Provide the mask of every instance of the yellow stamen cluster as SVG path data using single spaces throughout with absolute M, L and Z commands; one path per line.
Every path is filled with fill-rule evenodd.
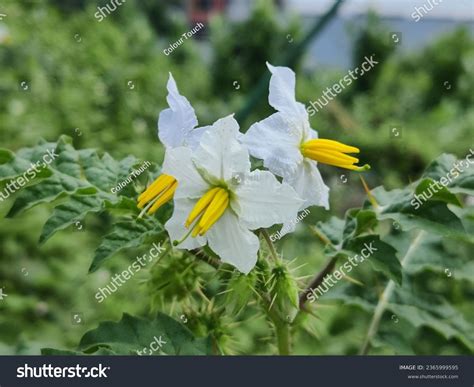
M 196 204 L 186 220 L 185 225 L 188 228 L 196 219 L 200 218 L 196 223 L 192 231 L 192 236 L 195 237 L 198 235 L 202 236 L 215 224 L 224 213 L 229 203 L 229 192 L 225 189 L 220 187 L 216 187 L 211 189 L 202 196 Z
M 171 176 L 162 173 L 138 198 L 138 208 L 142 208 L 147 205 L 143 212 L 148 211 L 146 212 L 150 215 L 154 213 L 163 205 L 167 202 L 172 199 L 173 196 L 178 184 L 176 180 Z
M 319 162 L 350 170 L 361 171 L 370 169 L 369 165 L 365 165 L 361 167 L 353 164 L 360 162 L 358 158 L 350 156 L 344 153 L 360 153 L 359 149 L 355 147 L 346 145 L 337 141 L 326 139 L 314 139 L 306 142 L 301 145 L 301 151 L 303 156 Z

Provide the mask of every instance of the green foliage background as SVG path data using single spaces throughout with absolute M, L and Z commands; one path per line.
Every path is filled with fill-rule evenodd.
M 101 305 L 93 298 L 96 290 L 148 248 L 150 242 L 164 237 L 153 231 L 110 258 L 105 257 L 90 275 L 88 271 L 104 236 L 114 230 L 129 232 L 131 225 L 115 225 L 121 213 L 134 213 L 132 198 L 145 187 L 147 177 L 156 174 L 164 154 L 156 135 L 157 113 L 166 107 L 166 81 L 171 70 L 181 91 L 195 107 L 200 125 L 210 124 L 217 118 L 240 110 L 252 88 L 266 71 L 265 60 L 275 64 L 288 47 L 287 33 L 297 41 L 305 32 L 296 16 L 278 14 L 268 1 L 259 1 L 253 15 L 245 22 L 235 23 L 216 17 L 204 31 L 210 40 L 189 40 L 168 57 L 161 51 L 188 29 L 184 13 L 174 6 L 180 2 L 129 1 L 100 23 L 93 17 L 96 1 L 7 1 L 1 11 L 9 15 L 0 24 L 0 147 L 14 151 L 36 145 L 41 137 L 52 143 L 65 134 L 60 141 L 71 153 L 91 147 L 99 151 L 83 152 L 84 160 L 117 168 L 116 182 L 127 175 L 128 169 L 146 159 L 155 165 L 119 197 L 107 196 L 114 177 L 93 194 L 98 206 L 83 219 L 79 230 L 72 219 L 46 242 L 43 227 L 57 205 L 72 199 L 66 194 L 43 206 L 29 206 L 40 201 L 33 188 L 23 209 L 20 193 L 0 204 L 0 285 L 8 296 L 0 304 L 0 354 L 39 354 L 42 347 L 89 351 L 96 336 L 108 331 L 105 325 L 81 338 L 104 321 L 120 321 L 123 313 L 155 319 L 148 323 L 125 316 L 120 323 L 152 330 L 155 323 L 173 326 L 180 341 L 189 336 L 184 324 L 198 339 L 179 353 L 207 353 L 205 338 L 210 336 L 220 353 L 275 354 L 271 328 L 253 300 L 248 286 L 258 286 L 257 272 L 245 279 L 225 272 L 218 277 L 206 263 L 196 264 L 194 258 L 175 251 L 166 261 L 134 278 Z M 322 136 L 358 146 L 372 171 L 364 175 L 369 187 L 385 186 L 374 191 L 378 203 L 398 203 L 391 190 L 402 187 L 407 195 L 430 162 L 445 152 L 463 158 L 474 145 L 474 39 L 468 30 L 460 28 L 417 52 L 404 54 L 386 43 L 387 29 L 373 14 L 354 33 L 354 65 L 362 62 L 363 57 L 377 51 L 382 59 L 376 70 L 353 85 L 310 121 Z M 453 190 L 465 208 L 452 209 L 469 235 L 461 240 L 446 237 L 448 231 L 428 228 L 416 258 L 405 268 L 402 287 L 397 290 L 391 310 L 384 314 L 371 353 L 462 354 L 474 352 L 472 239 L 474 218 L 471 191 Z M 313 311 L 317 316 L 299 314 L 295 324 L 293 354 L 355 354 L 362 343 L 375 306 L 388 278 L 397 278 L 391 268 L 366 266 L 353 273 L 360 285 L 342 281 Z M 295 259 L 296 277 L 312 276 L 326 264 L 328 246 L 313 234 L 315 224 L 331 238 L 339 238 L 345 223 L 330 217 L 344 218 L 347 209 L 363 206 L 373 212 L 357 175 L 322 165 L 322 175 L 331 188 L 331 211 L 313 209 L 297 232 L 277 243 L 285 258 Z M 299 62 L 296 66 L 298 101 L 313 100 L 345 73 L 334 69 L 304 69 Z M 402 233 L 391 222 L 410 222 L 396 213 L 376 216 L 381 236 L 403 255 L 417 231 Z M 265 97 L 241 125 L 242 130 L 271 113 Z M 147 343 L 139 337 L 103 351 L 121 352 Z M 219 279 L 245 297 L 240 300 L 219 292 Z M 402 127 L 401 139 L 389 136 L 393 126 Z M 278 299 L 277 308 L 287 311 L 292 302 Z M 4 151 L 0 166 L 9 164 L 12 154 Z M 72 314 L 81 313 L 84 324 L 73 324 Z M 178 329 L 159 311 L 183 323 Z M 203 302 L 198 293 L 212 297 L 216 304 Z M 171 208 L 160 210 L 157 219 L 165 219 Z M 154 218 L 143 229 L 158 227 Z M 277 273 L 285 278 L 286 263 Z M 301 289 L 310 278 L 298 280 Z M 453 198 L 439 200 L 446 206 Z M 95 179 L 90 185 L 100 187 Z

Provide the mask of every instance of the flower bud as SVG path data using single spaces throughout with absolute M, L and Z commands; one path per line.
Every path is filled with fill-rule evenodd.
M 272 303 L 272 308 L 275 308 L 281 319 L 289 322 L 293 321 L 299 309 L 298 296 L 298 287 L 296 279 L 293 277 L 285 263 L 281 263 L 273 268 L 272 273 L 273 278 L 270 284 L 271 297 Z

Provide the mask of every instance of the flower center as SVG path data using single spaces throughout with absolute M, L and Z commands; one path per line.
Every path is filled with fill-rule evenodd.
M 170 200 L 171 200 L 177 187 L 178 183 L 174 177 L 165 174 L 161 174 L 138 198 L 138 208 L 142 208 L 146 205 L 142 212 L 139 216 L 140 217 L 146 212 L 150 215 L 154 213 L 163 205 Z
M 194 238 L 198 235 L 203 236 L 219 219 L 223 215 L 229 204 L 230 198 L 229 192 L 225 189 L 221 187 L 215 187 L 206 192 L 198 201 L 189 215 L 185 223 L 187 229 L 197 218 L 198 220 L 194 226 L 191 234 Z
M 359 162 L 359 159 L 348 155 L 345 153 L 360 153 L 359 149 L 355 147 L 346 145 L 337 141 L 326 139 L 315 139 L 304 142 L 301 146 L 301 152 L 303 156 L 319 162 L 342 168 L 358 171 L 364 171 L 370 169 L 368 163 L 361 167 L 354 164 Z

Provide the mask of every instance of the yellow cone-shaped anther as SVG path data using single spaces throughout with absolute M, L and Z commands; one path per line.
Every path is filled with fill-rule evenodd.
M 143 207 L 143 205 L 153 199 L 157 196 L 176 181 L 172 176 L 162 174 L 138 197 L 139 204 L 139 208 Z
M 357 163 L 359 159 L 349 156 L 342 153 L 338 153 L 334 151 L 320 150 L 322 151 L 305 151 L 305 156 L 317 161 L 327 164 L 332 164 L 330 165 L 339 164 L 350 164 Z
M 220 218 L 223 214 L 227 208 L 229 203 L 229 198 L 228 194 L 218 202 L 216 202 L 214 208 L 210 206 L 209 207 L 204 214 L 203 217 L 199 223 L 199 225 L 201 228 L 199 235 L 204 235 Z M 209 216 L 206 216 L 208 213 L 209 212 Z
M 350 146 L 339 142 L 334 140 L 324 139 L 314 139 L 308 141 L 303 144 L 303 147 L 315 150 L 319 149 L 323 149 L 332 150 L 345 153 L 358 153 L 361 151 L 356 147 Z
M 139 195 L 138 200 L 139 201 L 143 200 L 154 187 L 162 181 L 165 177 L 166 179 L 166 175 L 160 175 L 153 181 L 141 195 Z
M 185 225 L 187 227 L 194 222 L 194 221 L 207 207 L 211 202 L 217 193 L 221 188 L 217 187 L 215 187 L 204 194 L 199 200 L 196 204 L 186 220 Z
M 338 167 L 358 171 L 363 171 L 371 168 L 367 164 L 361 167 L 354 164 L 359 163 L 359 159 L 355 157 L 347 155 L 346 153 L 359 153 L 360 151 L 358 148 L 341 143 L 333 140 L 325 139 L 314 139 L 306 142 L 301 145 L 301 151 L 303 156 L 319 162 Z
M 172 185 L 167 188 L 156 201 L 153 205 L 148 211 L 147 213 L 150 215 L 157 211 L 160 207 L 172 199 L 178 185 L 177 181 L 175 181 Z
M 138 201 L 141 201 L 145 199 L 155 187 L 163 182 L 168 176 L 169 175 L 159 175 L 152 184 L 148 186 L 146 190 L 138 197 Z
M 162 173 L 138 198 L 138 202 L 137 207 L 141 209 L 145 207 L 140 216 L 145 212 L 152 214 L 157 211 L 160 207 L 168 201 L 171 200 L 177 187 L 177 181 L 171 176 Z
M 217 221 L 224 213 L 228 206 L 230 201 L 229 192 L 225 189 L 221 187 L 215 187 L 206 192 L 200 200 L 196 204 L 185 222 L 185 226 L 189 227 L 195 220 L 199 218 L 191 233 L 192 237 L 196 237 L 198 235 L 204 235 Z

